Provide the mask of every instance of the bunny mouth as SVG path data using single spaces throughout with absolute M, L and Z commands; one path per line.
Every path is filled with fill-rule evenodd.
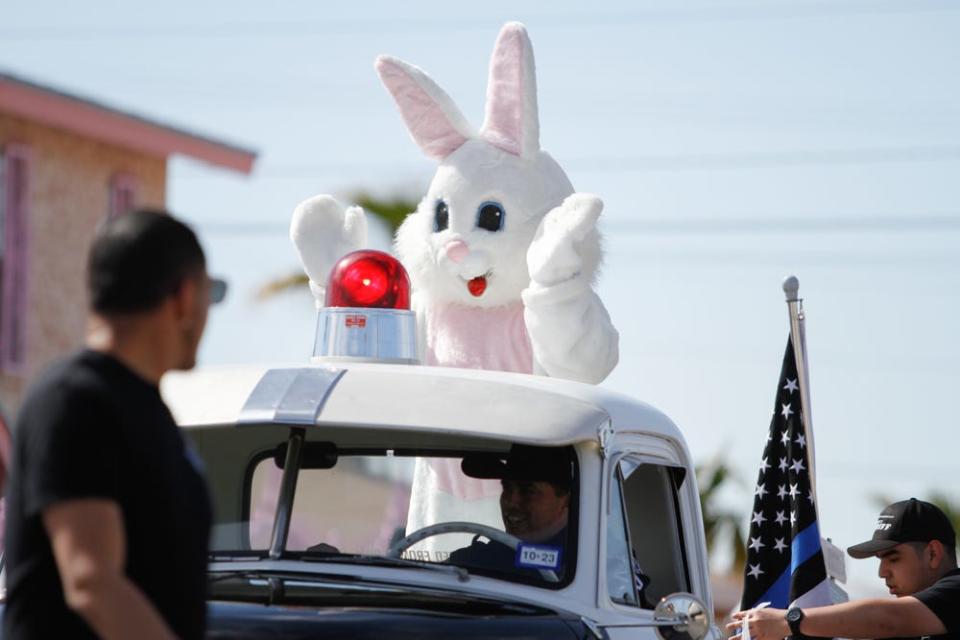
M 481 297 L 487 288 L 487 278 L 490 274 L 489 273 L 475 277 L 466 281 L 467 288 L 470 294 L 475 297 Z

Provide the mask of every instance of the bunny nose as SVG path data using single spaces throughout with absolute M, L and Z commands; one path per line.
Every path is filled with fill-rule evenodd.
M 469 253 L 469 249 L 466 243 L 460 240 L 454 240 L 446 245 L 445 250 L 448 259 L 454 263 L 459 264 L 466 258 Z

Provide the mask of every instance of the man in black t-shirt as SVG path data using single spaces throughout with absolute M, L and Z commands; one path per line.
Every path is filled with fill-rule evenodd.
M 158 391 L 159 380 L 167 370 L 193 368 L 210 302 L 222 297 L 223 285 L 208 278 L 203 252 L 192 230 L 164 212 L 136 211 L 107 222 L 97 231 L 88 260 L 88 286 L 92 312 L 86 349 L 47 370 L 28 392 L 14 430 L 12 467 L 7 492 L 6 544 L 7 597 L 3 620 L 4 639 L 99 638 L 109 639 L 202 638 L 205 631 L 206 562 L 211 516 L 209 498 L 197 458 L 186 445 Z
M 782 610 L 764 609 L 737 613 L 727 629 L 736 634 L 745 618 L 753 640 L 778 640 L 790 635 L 855 638 L 889 638 L 928 637 L 960 640 L 960 571 L 957 567 L 955 531 L 946 515 L 934 505 L 912 498 L 889 506 L 881 512 L 872 539 L 849 548 L 848 553 L 855 558 L 879 557 L 880 563 L 879 576 L 884 579 L 894 600 L 873 599 L 856 601 L 824 607 Z M 740 635 L 733 635 L 730 640 L 740 640 Z

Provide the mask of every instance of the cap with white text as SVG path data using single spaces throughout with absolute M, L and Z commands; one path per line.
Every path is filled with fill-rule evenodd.
M 912 498 L 889 505 L 880 513 L 874 533 L 871 540 L 850 547 L 846 550 L 851 557 L 859 559 L 870 557 L 903 543 L 912 542 L 926 542 L 938 540 L 950 549 L 956 545 L 955 533 L 952 525 L 942 510 L 930 503 Z

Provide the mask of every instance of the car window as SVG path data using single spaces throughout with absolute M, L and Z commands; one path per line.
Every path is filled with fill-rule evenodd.
M 612 485 L 622 482 L 622 494 L 627 533 L 632 555 L 629 560 L 633 565 L 635 577 L 642 589 L 639 595 L 641 606 L 648 607 L 665 596 L 678 591 L 690 591 L 681 526 L 678 510 L 678 486 L 683 477 L 681 468 L 645 463 L 628 457 L 620 460 Z
M 624 512 L 620 473 L 616 471 L 610 485 L 611 491 L 607 521 L 607 554 L 606 565 L 607 591 L 612 601 L 622 604 L 639 606 L 631 554 L 631 548 L 628 537 Z
M 546 481 L 466 475 L 464 457 L 502 463 L 506 453 L 488 452 L 412 452 L 388 449 L 339 451 L 332 466 L 315 469 L 304 463 L 298 471 L 285 550 L 289 553 L 390 555 L 414 561 L 458 565 L 473 573 L 548 587 L 560 587 L 572 580 L 575 551 L 577 490 Z M 254 458 L 247 473 L 242 537 L 248 550 L 269 550 L 283 479 L 283 456 L 269 450 Z M 564 455 L 576 460 L 572 448 L 563 446 Z M 413 534 L 419 538 L 404 541 Z
M 404 536 L 415 458 L 352 456 L 341 457 L 332 469 L 299 469 L 290 529 L 286 549 L 303 550 L 321 544 L 329 545 L 344 553 L 376 554 L 386 552 L 390 543 Z M 269 548 L 282 474 L 272 457 L 258 462 L 253 471 L 250 509 L 249 534 L 251 548 Z

